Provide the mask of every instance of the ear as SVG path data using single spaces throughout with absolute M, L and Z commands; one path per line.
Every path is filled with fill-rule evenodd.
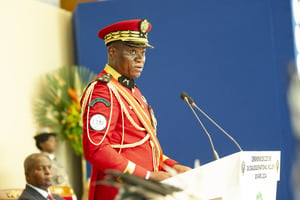
M 111 45 L 107 47 L 108 51 L 108 54 L 111 58 L 114 54 L 115 56 L 116 50 L 117 49 L 113 46 Z
M 30 181 L 30 177 L 28 173 L 29 172 L 25 172 L 25 178 L 28 183 Z

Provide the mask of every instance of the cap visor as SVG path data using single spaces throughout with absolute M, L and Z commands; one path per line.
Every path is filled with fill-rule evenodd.
M 123 44 L 131 47 L 146 48 L 155 48 L 153 46 L 147 43 L 137 43 L 124 41 L 123 40 Z

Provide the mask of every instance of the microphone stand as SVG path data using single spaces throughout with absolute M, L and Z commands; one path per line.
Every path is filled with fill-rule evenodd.
M 184 92 L 180 95 L 182 95 L 182 99 L 183 97 L 187 99 L 188 100 L 184 100 L 187 101 L 189 105 L 194 107 L 199 111 L 209 120 L 220 130 L 232 141 L 233 141 L 236 146 L 237 146 L 240 151 L 244 151 L 242 149 L 236 140 L 229 134 L 220 126 L 212 119 L 201 109 L 197 106 L 193 99 Z
M 191 105 L 188 99 L 188 96 L 183 94 L 182 97 L 183 99 L 188 105 L 192 111 L 194 115 L 200 124 L 201 126 L 208 138 L 212 149 L 213 155 L 216 161 L 217 160 L 219 159 L 219 156 L 215 148 L 212 140 L 210 135 L 201 121 L 197 115 L 195 111 Z
M 244 151 L 242 149 L 235 139 L 230 135 L 220 126 L 212 119 L 202 110 L 194 103 L 192 105 L 198 110 L 208 119 L 220 130 L 231 140 L 233 141 L 240 151 Z

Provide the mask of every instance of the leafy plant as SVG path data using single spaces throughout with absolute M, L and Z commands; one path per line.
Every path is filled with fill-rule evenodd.
M 80 99 L 86 86 L 96 75 L 87 68 L 78 66 L 73 66 L 71 67 L 62 67 L 50 73 L 46 74 L 46 78 L 40 89 L 38 97 L 33 101 L 33 111 L 36 122 L 39 127 L 50 127 L 64 139 L 68 141 L 71 147 L 76 155 L 83 155 L 82 142 L 82 120 L 80 114 Z

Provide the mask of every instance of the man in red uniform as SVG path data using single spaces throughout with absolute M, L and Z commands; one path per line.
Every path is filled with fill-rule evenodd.
M 134 83 L 134 78 L 138 78 L 142 72 L 145 61 L 146 48 L 153 48 L 148 42 L 147 35 L 151 28 L 151 24 L 145 19 L 142 20 L 138 19 L 119 22 L 106 27 L 99 31 L 98 36 L 105 41 L 107 47 L 108 61 L 104 69 L 89 85 L 85 91 L 81 101 L 83 118 L 83 147 L 86 160 L 92 164 L 92 169 L 89 196 L 89 200 L 100 199 L 108 200 L 114 199 L 118 191 L 117 188 L 110 187 L 99 183 L 105 176 L 105 170 L 109 169 L 131 174 L 150 179 L 161 181 L 172 176 L 165 170 L 166 166 L 174 168 L 179 174 L 188 170 L 191 168 L 181 165 L 164 155 L 162 151 L 158 140 L 156 136 L 156 120 L 152 109 L 144 97 Z

